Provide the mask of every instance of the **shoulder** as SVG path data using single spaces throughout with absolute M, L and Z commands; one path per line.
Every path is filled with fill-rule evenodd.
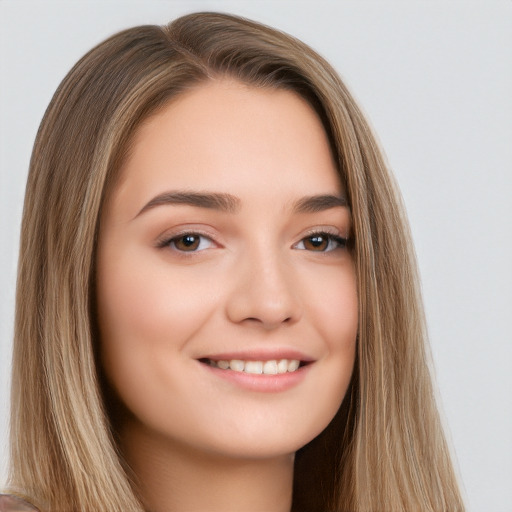
M 38 509 L 30 504 L 22 498 L 13 495 L 5 494 L 0 494 L 0 512 L 38 512 Z

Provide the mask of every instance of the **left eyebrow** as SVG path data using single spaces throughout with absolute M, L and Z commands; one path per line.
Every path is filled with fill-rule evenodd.
M 293 209 L 298 213 L 315 213 L 338 207 L 347 207 L 348 203 L 346 197 L 326 194 L 328 195 L 315 195 L 302 198 L 296 202 Z

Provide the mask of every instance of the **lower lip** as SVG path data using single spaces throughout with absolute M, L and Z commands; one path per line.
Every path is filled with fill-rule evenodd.
M 206 371 L 210 372 L 210 374 L 229 382 L 246 390 L 268 393 L 274 393 L 283 392 L 296 386 L 302 382 L 311 368 L 312 364 L 305 365 L 294 371 L 281 374 L 272 375 L 264 374 L 254 374 L 229 370 L 220 369 L 200 362 Z

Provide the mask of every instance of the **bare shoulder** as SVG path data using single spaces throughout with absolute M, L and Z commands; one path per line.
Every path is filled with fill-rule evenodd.
M 23 499 L 13 495 L 4 494 L 0 494 L 0 512 L 38 512 L 38 509 Z

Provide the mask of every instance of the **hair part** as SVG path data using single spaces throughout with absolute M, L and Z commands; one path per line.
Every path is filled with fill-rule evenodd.
M 143 511 L 136 482 L 123 462 L 105 397 L 97 352 L 98 336 L 95 307 L 95 265 L 96 243 L 102 207 L 118 175 L 137 127 L 176 96 L 209 80 L 227 76 L 254 87 L 286 89 L 299 94 L 313 106 L 324 124 L 350 204 L 353 222 L 353 254 L 358 282 L 359 322 L 356 363 L 350 388 L 338 413 L 326 430 L 296 454 L 293 511 L 316 510 L 367 512 L 378 510 L 401 511 L 463 511 L 463 506 L 437 411 L 428 365 L 425 325 L 412 244 L 400 196 L 364 116 L 331 66 L 306 45 L 288 35 L 249 20 L 223 14 L 199 13 L 180 18 L 166 26 L 140 26 L 115 34 L 85 55 L 63 80 L 48 107 L 37 136 L 31 161 L 23 217 L 18 275 L 12 392 L 10 485 L 13 490 L 32 497 L 41 508 L 56 511 Z

